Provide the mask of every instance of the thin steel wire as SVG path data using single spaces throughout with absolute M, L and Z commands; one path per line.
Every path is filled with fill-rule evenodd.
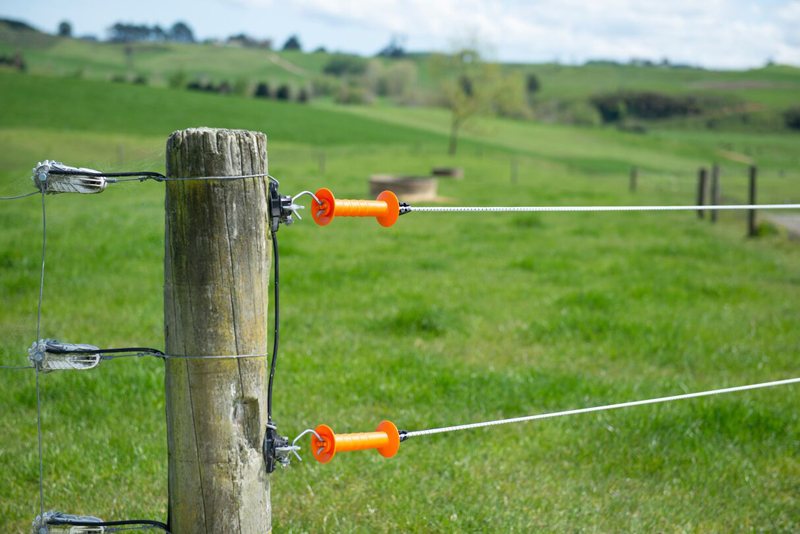
M 714 395 L 785 385 L 800 383 L 800 378 L 788 379 L 757 384 L 740 386 L 693 393 L 636 401 L 556 412 L 476 423 L 406 432 L 404 438 L 436 434 L 448 432 L 473 429 L 512 423 L 559 417 L 594 412 L 681 400 Z
M 268 357 L 268 353 L 261 353 L 259 354 L 231 355 L 206 355 L 202 356 L 186 355 L 170 355 L 166 354 L 160 355 L 152 355 L 160 358 L 183 359 L 240 359 L 247 358 Z
M 35 191 L 33 192 L 15 196 L 7 197 L 0 197 L 0 200 L 11 200 L 23 198 L 39 194 L 39 191 Z
M 37 428 L 38 442 L 39 478 L 40 506 L 41 515 L 44 516 L 43 474 L 42 439 L 42 426 L 41 407 L 39 374 L 39 369 L 35 367 L 36 385 Z M 42 202 L 42 256 L 40 282 L 38 305 L 37 317 L 36 340 L 40 339 L 41 316 L 42 308 L 43 292 L 45 269 L 46 247 L 46 212 L 45 191 L 41 190 Z
M 0 369 L 13 370 L 29 369 L 33 369 L 35 367 L 33 366 L 0 366 Z
M 701 211 L 724 210 L 765 210 L 800 209 L 800 204 L 753 204 L 748 205 L 732 205 L 656 206 L 535 206 L 501 207 L 488 206 L 484 207 L 458 207 L 424 206 L 419 207 L 411 206 L 404 208 L 409 212 L 605 212 L 628 211 Z

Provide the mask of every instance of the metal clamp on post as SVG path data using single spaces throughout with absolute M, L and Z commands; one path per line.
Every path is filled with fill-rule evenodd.
M 43 339 L 34 343 L 28 352 L 28 358 L 31 362 L 40 372 L 45 373 L 60 370 L 88 370 L 97 367 L 102 359 L 102 354 L 94 351 L 99 351 L 98 347 L 86 344 L 76 344 L 64 343 L 48 339 Z
M 108 180 L 98 171 L 92 169 L 71 167 L 51 160 L 46 160 L 37 165 L 33 170 L 32 180 L 37 188 L 42 192 L 48 194 L 72 193 L 89 194 L 95 194 L 103 192 L 107 186 Z
M 41 516 L 37 516 L 36 520 L 32 524 L 32 534 L 102 534 L 106 532 L 102 519 L 91 516 L 79 516 L 53 511 L 48 511 Z M 97 523 L 97 525 L 89 526 L 90 523 Z M 82 523 L 79 525 L 74 525 L 69 523 Z

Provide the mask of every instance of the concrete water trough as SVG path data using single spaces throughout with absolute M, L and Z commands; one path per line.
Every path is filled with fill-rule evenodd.
M 431 170 L 431 174 L 436 177 L 445 178 L 451 178 L 457 180 L 462 180 L 464 177 L 464 173 L 463 168 L 457 167 L 435 167 Z
M 370 188 L 370 193 L 373 198 L 377 196 L 381 191 L 389 190 L 395 193 L 401 201 L 409 202 L 428 201 L 432 201 L 437 200 L 438 181 L 435 177 L 402 175 L 377 174 L 370 176 L 369 180 Z

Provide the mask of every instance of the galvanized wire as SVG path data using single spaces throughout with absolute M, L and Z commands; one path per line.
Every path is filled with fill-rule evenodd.
M 527 416 L 475 423 L 407 432 L 403 433 L 403 440 L 413 437 L 486 427 L 491 426 L 559 417 L 594 412 L 675 401 L 728 393 L 800 383 L 800 378 L 788 379 L 757 384 L 740 386 L 672 396 L 585 408 Z
M 11 200 L 23 198 L 34 195 L 39 194 L 39 191 L 35 191 L 33 192 L 32 192 L 20 195 L 8 197 L 0 197 L 0 200 Z
M 409 206 L 403 209 L 407 212 L 610 212 L 633 211 L 702 211 L 725 210 L 773 210 L 800 209 L 800 204 L 756 204 L 754 205 L 701 205 L 685 206 L 681 205 L 661 206 L 534 206 L 500 207 L 491 206 L 479 207 Z
M 41 399 L 40 398 L 39 369 L 35 368 L 36 386 L 37 429 L 38 443 L 39 479 L 40 505 L 40 511 L 43 517 L 44 511 L 43 476 L 42 435 Z M 46 197 L 44 189 L 41 191 L 42 201 L 42 257 L 37 317 L 36 340 L 40 339 L 41 318 L 44 280 L 46 251 Z

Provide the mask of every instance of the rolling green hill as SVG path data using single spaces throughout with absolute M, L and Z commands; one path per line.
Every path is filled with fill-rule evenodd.
M 792 106 L 800 105 L 800 69 L 788 66 L 773 66 L 743 71 L 715 71 L 696 68 L 661 66 L 635 66 L 596 62 L 581 66 L 568 66 L 556 64 L 505 64 L 504 70 L 536 74 L 541 81 L 541 91 L 534 96 L 535 116 L 541 119 L 561 121 L 568 113 L 554 109 L 586 104 L 593 95 L 622 90 L 653 91 L 670 95 L 691 95 L 728 101 L 713 113 L 672 122 L 670 127 L 781 131 L 784 127 L 779 113 Z M 164 85 L 177 72 L 185 73 L 188 80 L 206 80 L 217 83 L 221 81 L 276 84 L 289 83 L 297 87 L 308 85 L 323 76 L 323 69 L 332 56 L 326 53 L 288 52 L 210 44 L 141 43 L 128 45 L 117 43 L 83 41 L 10 28 L 7 23 L 0 23 L 0 54 L 22 52 L 30 73 L 63 77 L 77 77 L 93 80 L 105 80 L 122 75 L 143 75 L 149 84 Z M 412 54 L 407 59 L 417 64 L 417 91 L 435 91 L 436 85 L 428 73 L 427 54 Z M 392 60 L 381 58 L 381 62 L 388 65 Z

